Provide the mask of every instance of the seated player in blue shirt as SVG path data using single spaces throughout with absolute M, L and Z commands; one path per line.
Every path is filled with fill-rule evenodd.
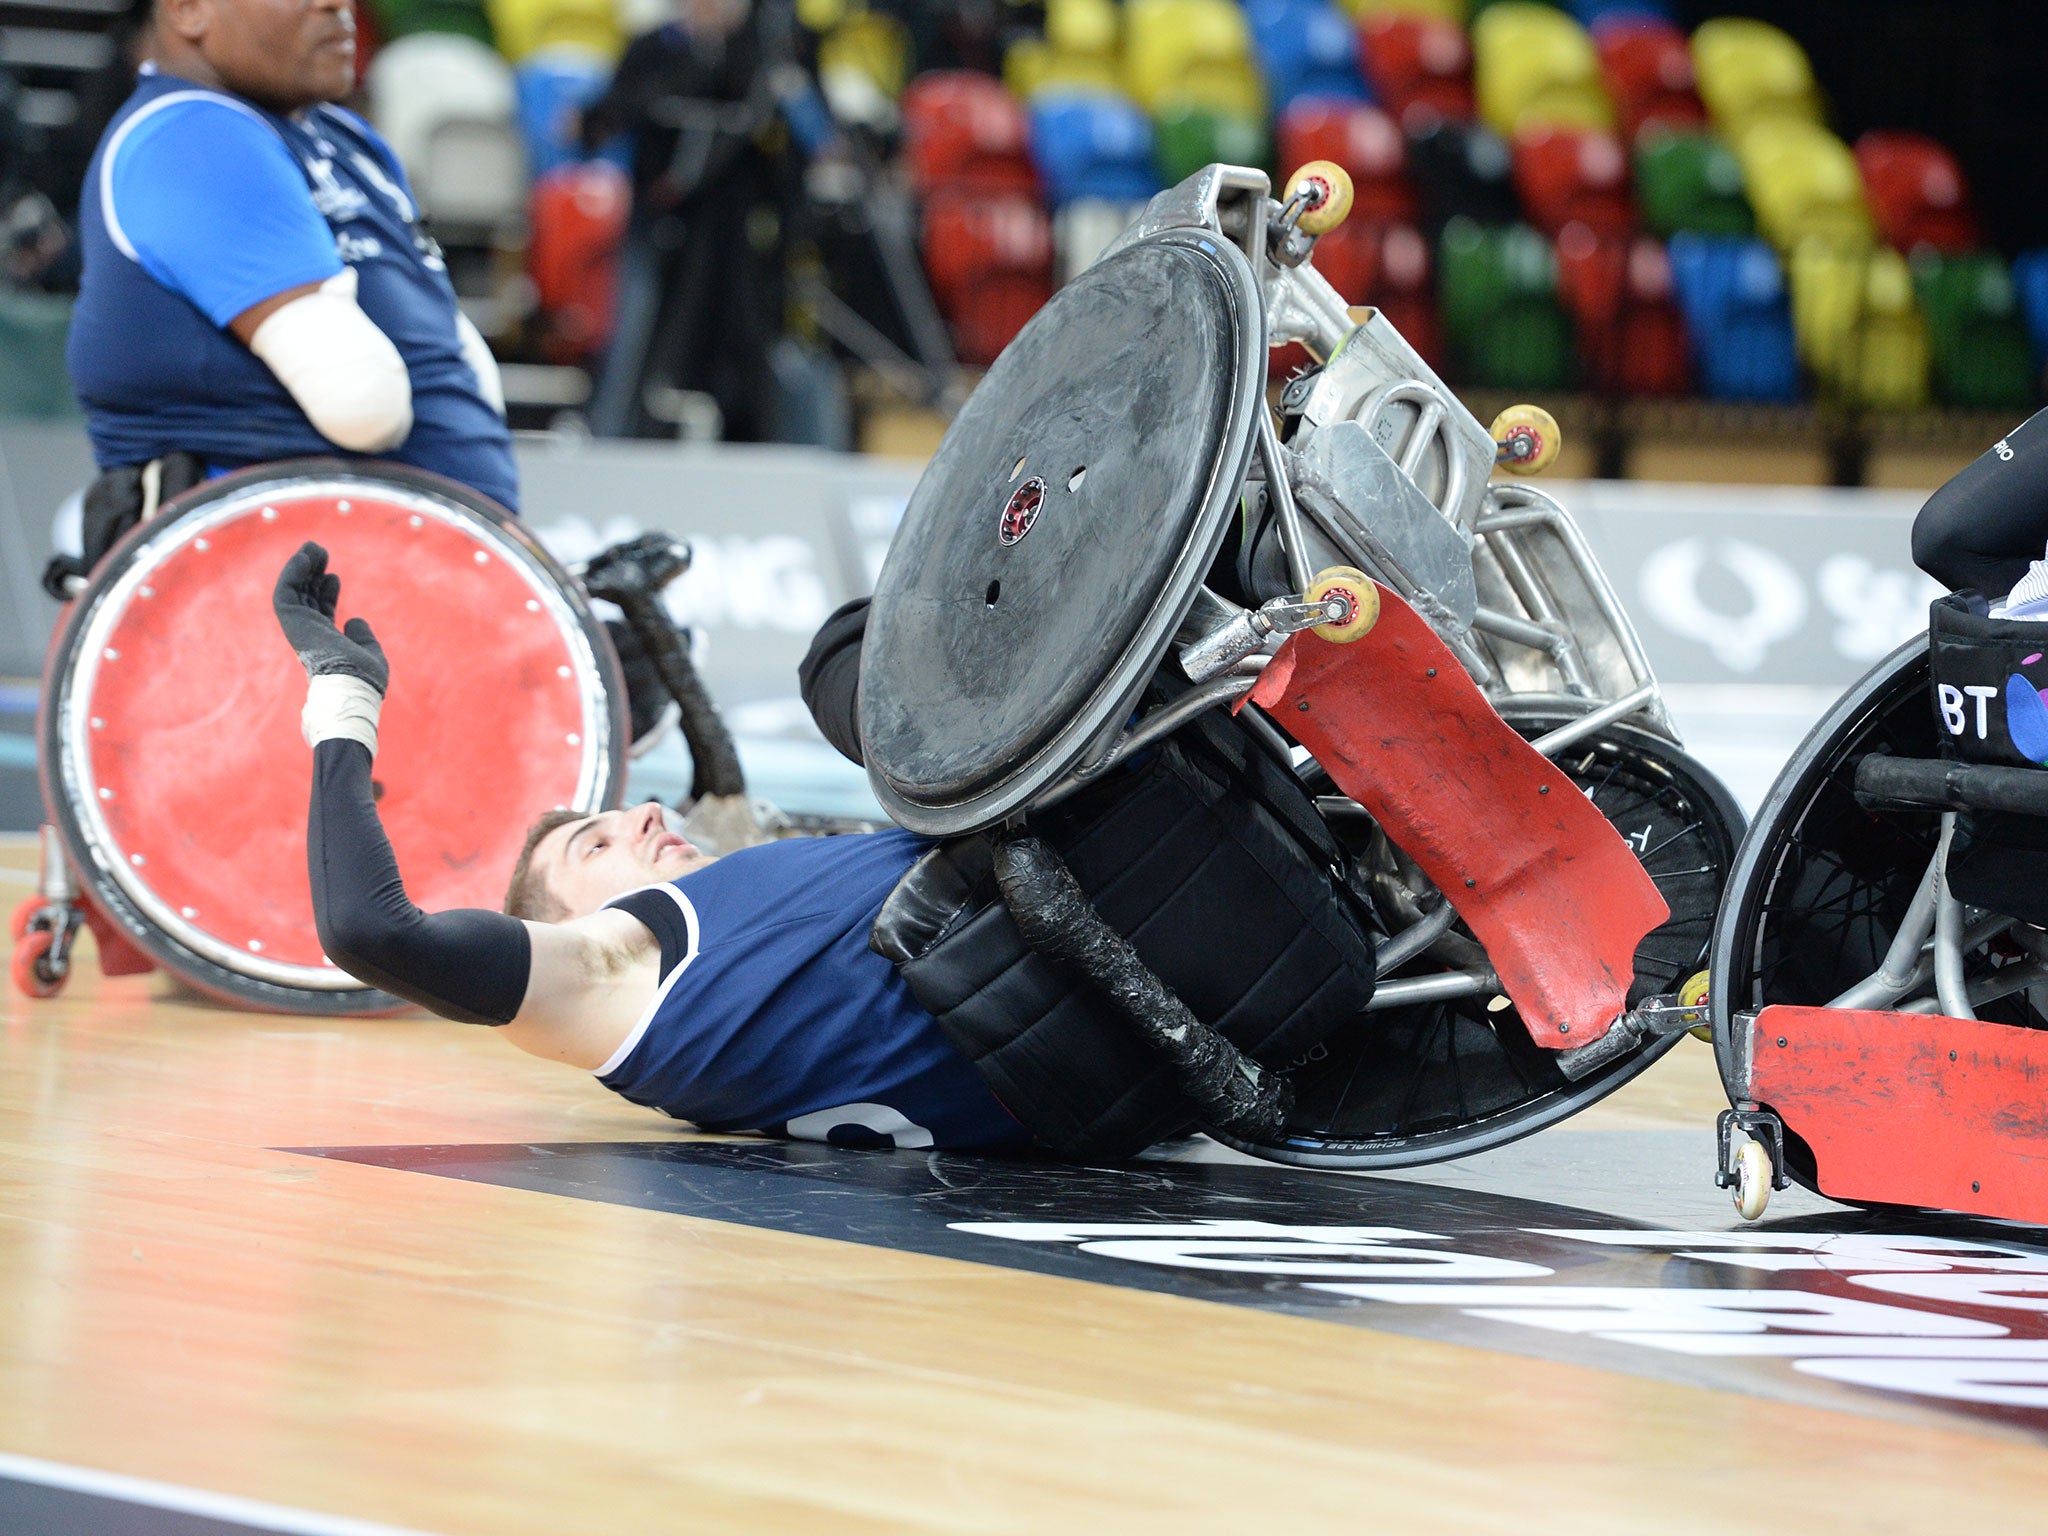
M 353 89 L 355 40 L 350 0 L 156 0 L 149 57 L 132 95 L 109 124 L 89 168 L 79 211 L 84 267 L 67 358 L 101 470 L 127 472 L 180 455 L 202 475 L 267 460 L 340 451 L 389 459 L 446 475 L 515 510 L 519 496 L 496 366 L 483 339 L 460 311 L 438 247 L 422 229 L 404 173 L 387 144 L 360 118 L 334 104 Z
M 711 1130 L 760 1130 L 827 1141 L 990 1150 L 1039 1140 L 1070 1155 L 1123 1156 L 1192 1120 L 1163 1066 L 1070 985 L 1031 974 L 1033 957 L 972 945 L 922 990 L 870 938 L 887 903 L 933 843 L 900 830 L 770 843 L 712 860 L 678 834 L 660 805 L 543 817 L 530 832 L 504 913 L 469 910 L 426 914 L 411 904 L 377 814 L 371 775 L 388 666 L 365 620 L 333 621 L 341 584 L 311 543 L 286 564 L 273 599 L 281 625 L 311 679 L 302 725 L 315 757 L 308 841 L 313 906 L 325 954 L 355 977 L 457 1021 L 493 1025 L 523 1050 L 587 1069 L 620 1095 Z M 1152 927 L 1150 965 L 1240 1046 L 1271 1066 L 1302 1057 L 1363 1009 L 1373 989 L 1373 942 L 1333 866 L 1334 843 L 1303 861 L 1272 817 L 1245 822 L 1185 794 L 1154 795 L 1135 773 L 1136 792 L 1114 800 L 1102 820 L 1124 817 L 1125 847 L 1110 850 L 1106 885 L 1123 885 L 1124 932 Z M 965 906 L 947 905 L 948 929 L 973 930 L 980 920 Z M 1129 886 L 1171 888 L 1160 902 Z M 1164 878 L 1151 855 L 1172 848 Z

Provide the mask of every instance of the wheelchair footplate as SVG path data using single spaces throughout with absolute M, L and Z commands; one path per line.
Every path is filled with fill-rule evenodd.
M 1750 1097 L 1769 1107 L 1810 1153 L 1820 1193 L 1851 1202 L 1922 1206 L 2048 1224 L 2048 1034 L 2021 1026 L 1917 1013 L 1772 1004 L 1753 1016 Z
M 1359 803 L 1444 892 L 1485 949 L 1501 982 L 1540 1046 L 1559 1051 L 1584 1046 L 1606 1034 L 1626 1007 L 1638 944 L 1670 915 L 1665 901 L 1628 844 L 1569 778 L 1500 718 L 1451 652 L 1412 608 L 1383 586 L 1379 621 L 1368 634 L 1345 645 L 1302 632 L 1285 643 L 1248 696 L 1313 753 L 1341 791 Z

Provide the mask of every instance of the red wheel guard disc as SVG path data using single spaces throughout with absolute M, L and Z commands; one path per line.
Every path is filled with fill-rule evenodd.
M 151 538 L 103 599 L 78 647 L 63 727 L 68 790 L 99 854 L 128 894 L 172 936 L 234 970 L 283 984 L 332 990 L 357 985 L 323 959 L 312 918 L 305 843 L 311 757 L 299 730 L 307 683 L 272 614 L 271 589 L 285 558 L 309 537 L 326 546 L 343 581 L 341 616 L 369 619 L 392 665 L 376 767 L 381 813 L 414 902 L 428 909 L 499 905 L 527 825 L 550 807 L 591 805 L 602 792 L 610 723 L 587 642 L 553 580 L 514 536 L 433 498 L 353 484 L 289 488 L 198 509 Z
M 1411 607 L 1382 586 L 1380 620 L 1353 644 L 1334 644 L 1304 631 L 1287 640 L 1248 697 L 1277 718 L 1446 894 L 1483 946 L 1536 1043 L 1554 1050 L 1580 1046 L 1602 1035 L 1624 1009 L 1639 941 L 1670 916 L 1664 900 L 1623 839 L 1572 782 L 1501 719 L 1452 654 Z

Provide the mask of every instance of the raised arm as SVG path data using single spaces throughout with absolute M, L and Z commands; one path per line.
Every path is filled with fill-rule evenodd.
M 527 923 L 502 913 L 472 908 L 426 913 L 410 900 L 376 809 L 370 773 L 389 666 L 368 623 L 358 616 L 338 630 L 333 620 L 341 581 L 327 570 L 326 550 L 309 542 L 287 562 L 273 594 L 276 614 L 310 681 L 301 727 L 315 755 L 308 833 L 309 873 L 317 928 L 327 957 L 354 977 L 455 1021 L 513 1027 L 514 1041 L 537 1053 L 595 1066 L 630 1026 L 651 990 L 658 945 L 644 926 L 624 912 L 606 911 L 570 924 Z

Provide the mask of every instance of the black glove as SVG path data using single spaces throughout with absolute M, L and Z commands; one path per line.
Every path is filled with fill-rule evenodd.
M 310 540 L 286 562 L 273 592 L 273 604 L 279 623 L 310 679 L 325 675 L 348 675 L 370 684 L 380 696 L 387 692 L 389 665 L 368 623 L 360 617 L 351 619 L 339 630 L 333 621 L 341 585 L 339 576 L 327 572 L 327 550 Z

